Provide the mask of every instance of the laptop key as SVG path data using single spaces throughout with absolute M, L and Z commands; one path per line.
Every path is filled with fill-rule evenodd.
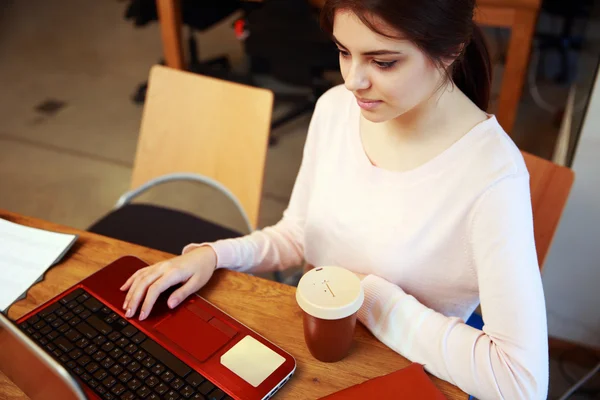
M 133 342 L 139 345 L 141 343 L 147 338 L 146 335 L 141 332 L 138 332 L 132 339 Z
M 85 320 L 91 316 L 92 314 L 89 310 L 85 309 L 80 315 L 80 319 L 81 317 L 84 321 Z
M 51 314 L 59 308 L 62 306 L 60 304 L 56 302 L 45 308 L 37 313 L 37 314 L 40 318 L 44 318 Z
M 201 385 L 199 386 L 197 390 L 202 394 L 205 395 L 207 395 L 215 389 L 215 387 L 210 381 L 206 381 Z
M 150 375 L 150 371 L 146 370 L 148 369 L 142 368 L 144 369 L 139 370 L 136 374 L 137 377 L 143 380 L 144 380 Z
M 115 344 L 122 348 L 125 348 L 128 344 L 129 346 L 130 341 L 126 338 L 124 337 L 122 337 L 116 341 Z
M 140 369 L 141 367 L 141 365 L 136 361 L 135 361 L 131 363 L 127 366 L 127 368 L 130 372 L 134 373 Z
M 92 379 L 86 383 L 92 388 L 96 388 L 97 387 L 99 383 L 96 380 Z
M 151 376 L 145 380 L 146 385 L 152 388 L 158 384 L 160 382 L 156 376 Z
M 83 305 L 89 309 L 94 313 L 100 310 L 104 305 L 96 299 L 94 298 L 90 298 L 84 302 Z
M 117 364 L 114 365 L 114 366 L 109 369 L 110 373 L 116 376 L 122 372 L 123 371 L 123 367 Z
M 132 360 L 132 358 L 128 355 L 127 354 L 123 354 L 119 359 L 118 362 L 123 365 L 125 365 L 129 364 Z
M 138 347 L 135 344 L 131 343 L 126 347 L 124 348 L 125 352 L 131 355 L 132 354 L 138 351 Z
M 89 339 L 94 339 L 98 334 L 98 332 L 85 322 L 80 322 L 76 327 L 76 329 Z M 94 299 L 89 299 L 92 300 Z
M 96 380 L 101 381 L 104 379 L 108 376 L 108 373 L 103 369 L 99 369 L 93 375 Z
M 190 385 L 186 385 L 183 389 L 180 390 L 180 394 L 185 398 L 189 398 L 194 394 L 194 390 Z
M 85 355 L 77 359 L 78 364 L 84 367 L 89 363 L 91 362 L 91 358 L 89 356 Z
M 98 351 L 98 347 L 94 344 L 91 344 L 85 348 L 84 351 L 86 354 L 90 355 L 90 356 Z
M 82 356 L 83 354 L 80 349 L 75 349 L 70 352 L 69 351 L 69 356 L 74 360 L 75 360 Z
M 166 384 L 162 383 L 161 383 L 153 389 L 155 390 L 155 391 L 161 395 L 162 395 L 169 390 L 169 388 Z
M 61 316 L 68 312 L 68 310 L 64 307 L 60 306 L 56 311 L 55 314 L 60 317 Z
M 70 320 L 69 323 L 71 326 L 75 326 L 81 322 L 82 320 L 78 317 L 76 316 Z
M 112 358 L 108 357 L 106 357 L 103 361 L 102 359 L 101 365 L 105 368 L 109 368 L 115 364 L 115 362 Z
M 80 303 L 82 303 L 86 301 L 90 297 L 87 293 L 83 293 L 83 294 L 77 297 L 76 300 Z
M 91 326 L 104 335 L 106 335 L 110 334 L 113 330 L 111 326 L 110 326 L 96 316 L 94 314 L 85 321 L 91 325 Z
M 107 340 L 106 337 L 99 335 L 93 341 L 96 345 L 100 346 L 104 344 Z
M 31 326 L 39 321 L 40 321 L 40 317 L 38 315 L 34 315 L 27 320 Z
M 134 391 L 138 389 L 142 384 L 142 383 L 139 379 L 133 378 L 135 379 L 131 379 L 127 384 L 128 388 Z
M 73 313 L 77 314 L 81 314 L 85 309 L 82 305 L 78 304 L 74 309 L 73 307 Z
M 71 301 L 65 305 L 67 309 L 72 310 L 76 308 L 79 304 L 76 300 L 72 300 L 74 301 Z
M 70 312 L 65 313 L 62 317 L 63 320 L 67 322 L 71 319 L 74 318 L 75 314 L 69 311 Z
M 52 327 L 48 325 L 47 325 L 39 331 L 40 334 L 45 335 L 50 334 L 48 333 L 52 332 Z
M 52 322 L 51 325 L 54 329 L 56 329 L 60 327 L 64 322 L 61 318 L 58 318 Z
M 130 392 L 127 392 L 122 395 L 121 395 L 120 399 L 123 400 L 134 400 L 136 398 L 134 394 Z
M 140 350 L 138 350 L 134 355 L 133 357 L 138 361 L 141 362 L 145 359 L 147 355 L 144 351 Z
M 133 378 L 133 375 L 126 371 L 123 371 L 118 377 L 118 378 L 121 382 L 126 383 Z
M 158 360 L 163 363 L 177 374 L 181 377 L 185 377 L 191 372 L 192 372 L 191 368 L 177 358 L 172 354 L 159 345 L 151 339 L 147 339 L 139 346 L 144 350 L 150 354 Z
M 175 378 L 171 383 L 171 387 L 177 390 L 178 390 L 185 385 L 185 383 L 182 379 L 178 378 Z
M 85 370 L 89 372 L 88 373 L 92 374 L 97 371 L 100 367 L 97 363 L 93 362 L 92 362 L 86 366 Z
M 115 359 L 118 359 L 122 355 L 125 353 L 119 348 L 115 348 L 110 352 L 110 356 Z
M 60 300 L 60 303 L 65 304 L 69 303 L 70 301 L 74 300 L 79 296 L 85 293 L 83 289 L 79 288 L 78 288 Z
M 83 373 L 85 374 L 81 375 L 81 379 L 85 382 L 87 382 L 91 380 L 93 378 L 87 373 Z
M 70 341 L 74 342 L 81 338 L 81 334 L 75 330 L 73 329 L 69 329 L 65 334 L 65 335 Z
M 59 337 L 53 341 L 55 345 L 59 348 L 64 352 L 70 352 L 74 348 L 71 342 L 69 342 L 66 338 L 62 337 Z
M 105 352 L 101 351 L 97 351 L 92 357 L 95 361 L 100 362 L 107 357 L 107 354 Z
M 161 379 L 165 382 L 167 383 L 171 382 L 174 378 L 175 377 L 173 373 L 171 371 L 167 370 L 161 375 Z
M 169 391 L 163 395 L 163 399 L 168 400 L 176 400 L 180 398 L 180 397 L 178 392 L 174 390 L 171 390 Z
M 118 383 L 111 389 L 111 392 L 118 396 L 122 394 L 126 391 L 126 389 L 122 384 Z
M 145 367 L 150 368 L 156 363 L 156 361 L 155 359 L 151 357 L 147 357 L 142 363 Z
M 109 376 L 103 380 L 102 383 L 106 388 L 110 388 L 116 384 L 117 382 L 115 378 L 111 376 Z
M 58 330 L 59 332 L 64 334 L 66 332 L 71 329 L 67 322 L 65 323 L 59 327 Z
M 225 393 L 221 390 L 217 388 L 218 389 L 216 389 L 208 395 L 207 399 L 210 400 L 221 400 L 225 397 Z
M 157 394 L 153 393 L 152 393 L 145 399 L 148 400 L 159 400 L 160 398 Z
M 153 392 L 146 386 L 143 386 L 137 390 L 136 393 L 140 398 L 144 399 Z
M 188 382 L 191 386 L 196 387 L 205 381 L 204 377 L 203 377 L 198 373 L 194 371 L 186 378 L 186 382 Z
M 134 327 L 135 326 L 129 324 L 124 328 L 121 331 L 121 333 L 125 336 L 129 338 L 133 336 L 137 333 L 138 333 L 138 329 Z
M 102 345 L 101 349 L 106 352 L 110 352 L 115 346 L 112 342 L 108 341 Z
M 114 342 L 114 341 L 118 340 L 121 336 L 120 332 L 114 331 L 108 335 L 108 339 Z
M 54 340 L 60 336 L 59 332 L 53 331 L 47 335 L 47 338 L 50 340 Z
M 46 322 L 50 324 L 58 318 L 53 312 L 52 314 L 51 314 L 44 318 Z
M 43 328 L 43 327 L 47 325 L 45 321 L 43 320 L 39 320 L 38 322 L 33 325 L 34 329 L 39 330 Z

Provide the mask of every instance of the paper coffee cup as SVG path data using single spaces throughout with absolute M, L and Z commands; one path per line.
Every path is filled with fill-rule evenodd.
M 299 306 L 304 312 L 303 320 L 305 340 L 310 352 L 316 359 L 326 362 L 334 362 L 342 359 L 349 353 L 353 340 L 357 314 L 364 301 L 364 294 L 360 279 L 353 273 L 343 268 L 332 266 L 313 268 L 303 275 L 298 285 L 296 297 Z

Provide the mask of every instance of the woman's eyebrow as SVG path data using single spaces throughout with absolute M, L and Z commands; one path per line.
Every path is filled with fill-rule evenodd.
M 370 56 L 389 55 L 397 55 L 401 54 L 400 52 L 396 51 L 382 49 L 380 50 L 376 50 L 362 53 L 363 56 Z M 345 50 L 347 50 L 347 48 L 334 37 L 333 36 L 333 40 L 336 45 Z

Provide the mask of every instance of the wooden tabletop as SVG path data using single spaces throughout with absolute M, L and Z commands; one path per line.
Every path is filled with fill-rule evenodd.
M 277 399 L 316 399 L 345 388 L 408 366 L 410 362 L 381 343 L 361 324 L 357 325 L 354 345 L 349 356 L 340 362 L 330 364 L 317 361 L 309 353 L 304 343 L 301 312 L 295 301 L 295 288 L 290 286 L 240 273 L 218 269 L 209 284 L 199 292 L 205 298 L 227 313 L 292 354 L 298 363 L 294 377 L 277 394 Z M 76 243 L 62 261 L 47 272 L 44 280 L 30 288 L 26 298 L 14 304 L 8 311 L 9 318 L 16 319 L 80 281 L 111 262 L 125 255 L 134 255 L 151 264 L 173 256 L 169 254 L 71 228 L 0 210 L 0 217 L 9 221 L 29 226 L 60 232 L 80 235 Z M 0 398 L 20 399 L 27 398 L 0 372 Z M 467 395 L 456 387 L 435 377 L 431 377 L 436 386 L 450 399 L 468 399 Z

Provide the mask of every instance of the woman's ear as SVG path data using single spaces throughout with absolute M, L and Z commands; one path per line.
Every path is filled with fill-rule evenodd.
M 461 43 L 454 54 L 453 54 L 449 57 L 443 59 L 442 61 L 445 69 L 449 68 L 453 65 L 456 60 L 462 56 L 465 48 L 465 44 L 463 42 L 462 45 Z

